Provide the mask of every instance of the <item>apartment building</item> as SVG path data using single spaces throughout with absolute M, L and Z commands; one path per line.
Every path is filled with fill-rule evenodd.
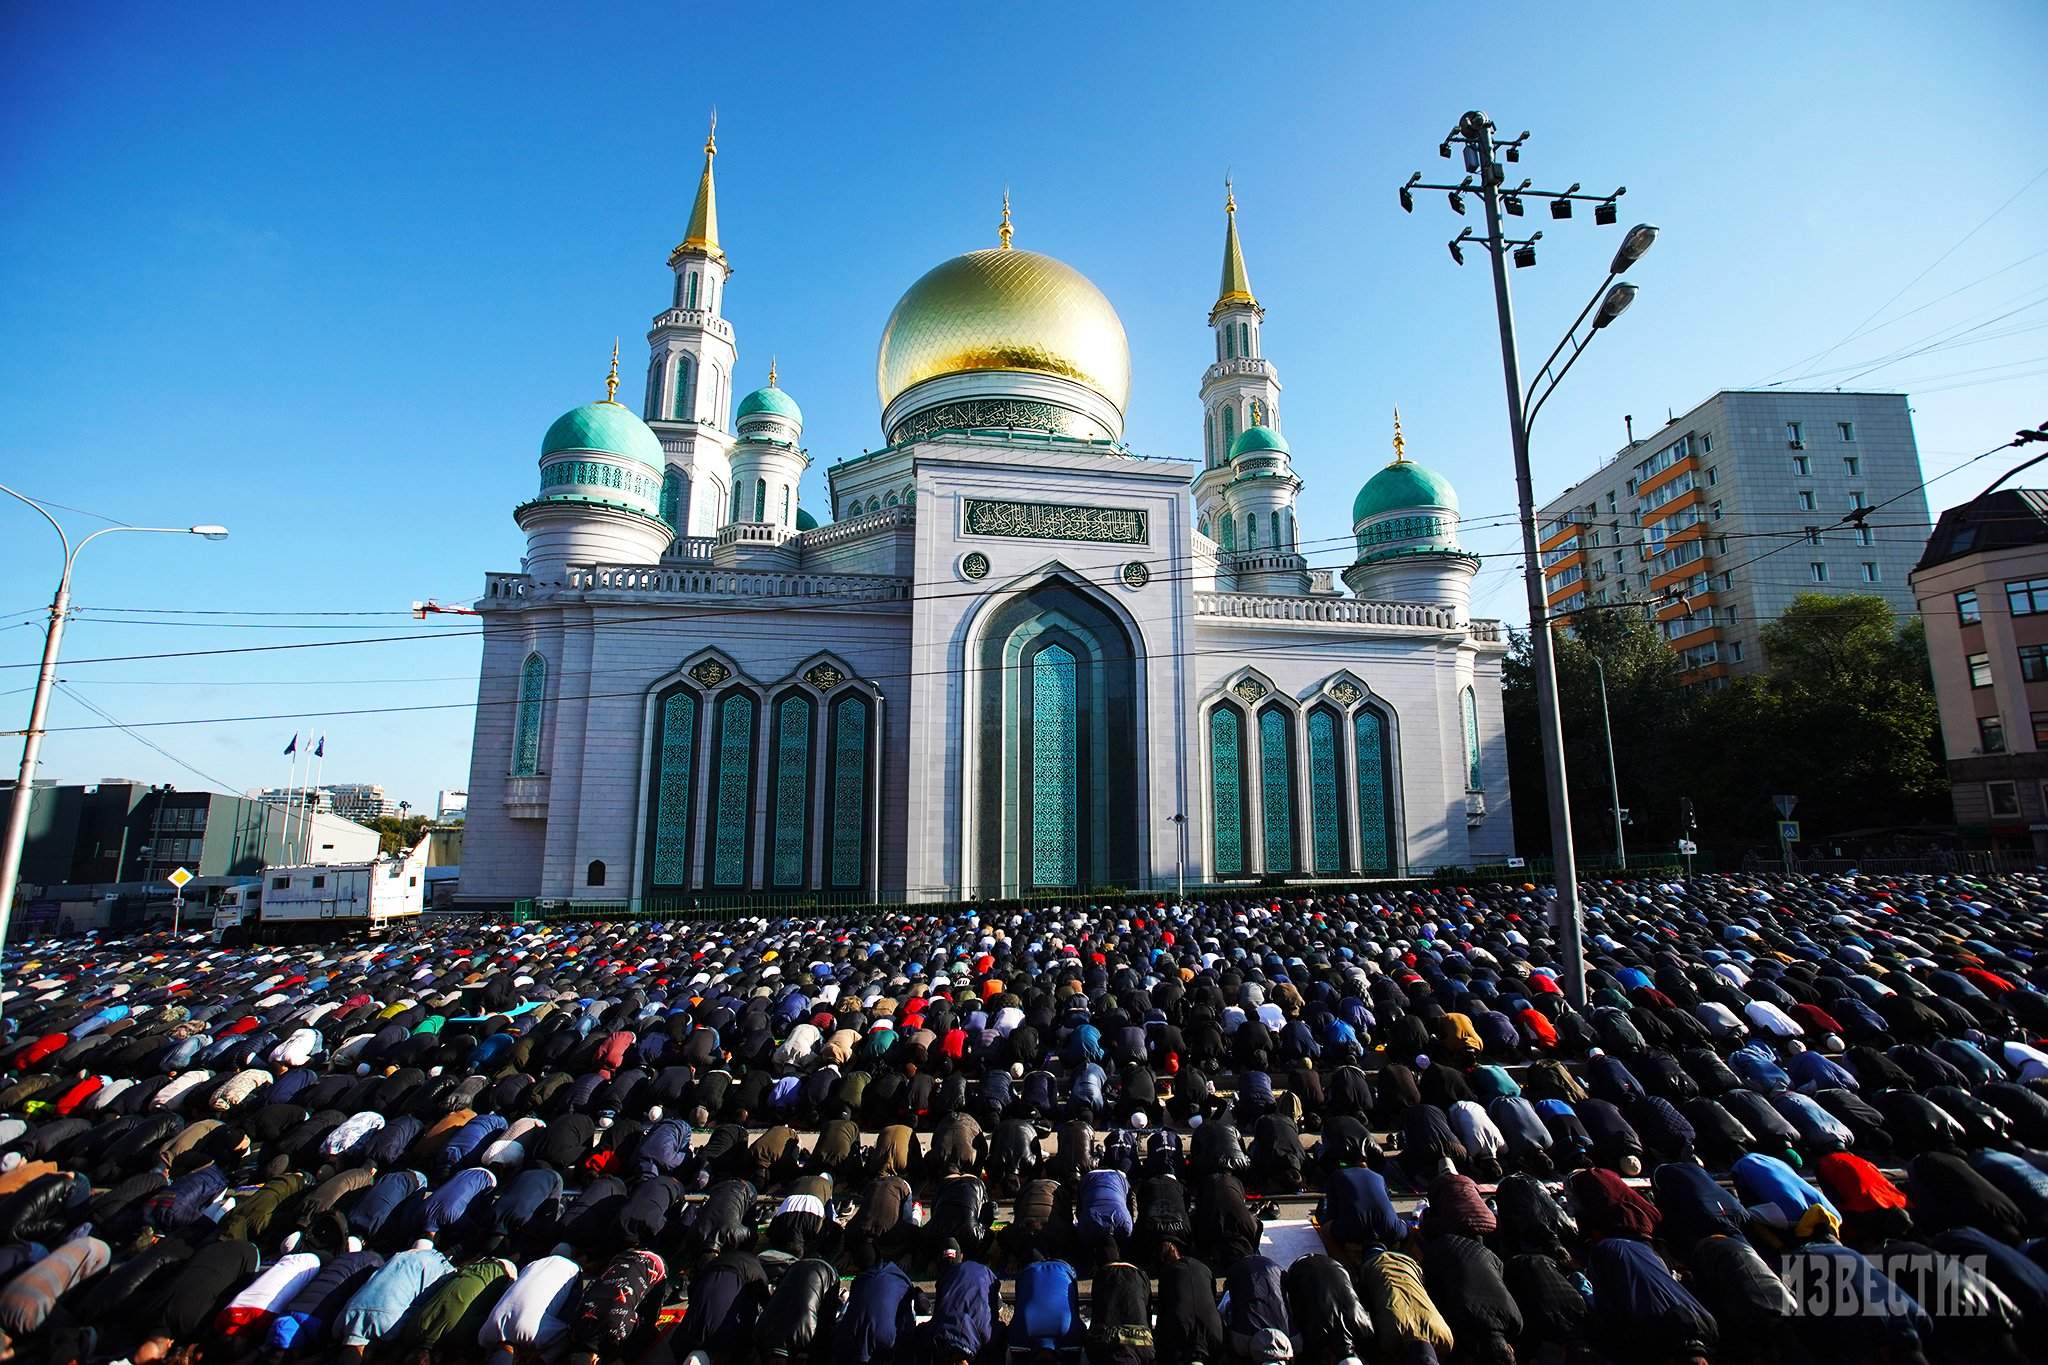
M 2003 846 L 2032 849 L 2037 857 L 2048 857 L 2048 489 L 2015 489 L 1990 493 L 1943 513 L 1911 578 L 1926 631 L 1957 827 Z
M 1907 396 L 1889 393 L 1724 390 L 1650 434 L 1633 440 L 1602 466 L 1541 507 L 1538 531 L 1549 607 L 1554 619 L 1621 604 L 1643 603 L 1684 663 L 1687 683 L 1706 683 L 1766 667 L 1759 631 L 1804 592 L 1879 595 L 1904 615 L 1915 609 L 1909 576 L 1931 529 Z

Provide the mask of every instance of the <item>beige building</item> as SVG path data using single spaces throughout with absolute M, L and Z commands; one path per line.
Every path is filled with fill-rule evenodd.
M 1954 817 L 1960 829 L 2048 856 L 2048 490 L 2018 489 L 1990 493 L 1943 513 L 1910 580 L 1926 631 L 1951 782 Z
M 1686 664 L 1685 681 L 1702 684 L 1766 667 L 1760 631 L 1803 593 L 1880 595 L 1902 616 L 1914 607 L 1908 577 L 1928 535 L 1928 513 L 1908 400 L 1899 393 L 1723 391 L 1630 444 L 1540 509 L 1539 535 L 1549 609 L 1557 617 L 1627 602 L 1650 601 L 1658 629 Z M 1874 509 L 1862 522 L 1841 524 L 1860 509 Z

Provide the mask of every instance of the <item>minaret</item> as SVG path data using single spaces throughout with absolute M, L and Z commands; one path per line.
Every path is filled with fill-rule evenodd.
M 668 451 L 671 470 L 664 496 L 664 512 L 673 509 L 678 536 L 709 536 L 724 522 L 731 488 L 727 456 L 731 446 L 732 381 L 737 357 L 733 329 L 721 312 L 731 267 L 719 239 L 714 171 L 716 115 L 713 111 L 705 144 L 703 165 L 685 235 L 667 259 L 675 278 L 670 306 L 655 316 L 648 336 L 650 355 L 644 412 Z
M 727 522 L 775 529 L 775 544 L 796 534 L 799 483 L 810 462 L 801 446 L 802 412 L 793 398 L 779 386 L 776 364 L 771 361 L 766 385 L 742 398 L 737 411 L 738 441 L 730 455 L 734 492 L 727 508 Z M 756 533 L 751 538 L 756 544 L 765 538 Z
M 1279 397 L 1281 386 L 1274 367 L 1264 358 L 1260 333 L 1264 310 L 1251 289 L 1237 227 L 1234 188 L 1226 178 L 1226 230 L 1219 292 L 1209 314 L 1215 346 L 1214 359 L 1203 375 L 1200 393 L 1204 410 L 1203 471 L 1194 482 L 1198 524 L 1227 554 L 1254 559 L 1233 572 L 1238 590 L 1268 593 L 1307 592 L 1306 566 L 1299 558 L 1295 503 L 1301 484 L 1292 472 L 1289 448 L 1280 434 Z

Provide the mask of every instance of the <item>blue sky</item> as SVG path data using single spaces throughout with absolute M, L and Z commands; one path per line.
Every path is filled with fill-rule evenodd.
M 1470 106 L 1535 133 L 1522 169 L 1543 184 L 1628 185 L 1622 219 L 1661 225 L 1634 310 L 1589 354 L 1545 413 L 1534 456 L 1540 497 L 1586 473 L 1622 443 L 1622 415 L 1682 411 L 1714 390 L 1801 374 L 1823 388 L 1915 344 L 1937 347 L 1856 381 L 1911 392 L 1926 472 L 1946 470 L 2048 413 L 2048 178 L 2038 139 L 2048 100 L 2028 61 L 2048 41 L 2048 10 L 2035 3 L 1941 5 L 1225 6 L 214 6 L 10 6 L 0 18 L 0 404 L 11 416 L 0 481 L 128 523 L 228 523 L 230 541 L 107 536 L 81 562 L 69 659 L 414 634 L 412 599 L 473 600 L 486 570 L 518 567 L 511 507 L 533 489 L 538 436 L 559 411 L 598 395 L 613 335 L 624 337 L 628 394 L 638 394 L 646 324 L 668 293 L 664 259 L 686 220 L 708 107 L 719 106 L 721 215 L 743 379 L 764 378 L 770 354 L 807 415 L 805 505 L 823 513 L 825 467 L 878 443 L 874 344 L 896 296 L 932 263 L 993 241 L 1000 190 L 1012 186 L 1020 245 L 1061 256 L 1094 278 L 1121 312 L 1135 357 L 1128 439 L 1144 453 L 1200 458 L 1198 378 L 1207 360 L 1228 167 L 1305 494 L 1302 535 L 1331 563 L 1354 489 L 1387 459 L 1388 409 L 1402 406 L 1412 456 L 1445 470 L 1475 520 L 1512 510 L 1512 488 L 1489 289 L 1481 267 L 1454 268 L 1442 246 L 1460 224 L 1437 201 L 1401 215 L 1393 190 Z M 66 666 L 43 775 L 205 781 L 105 722 L 186 722 L 139 732 L 223 786 L 279 782 L 293 731 L 328 733 L 327 781 L 378 781 L 419 805 L 466 781 L 477 644 L 454 617 L 444 639 Z M 1597 281 L 1619 233 L 1583 218 L 1546 228 L 1539 267 L 1515 274 L 1526 359 L 1538 360 Z M 56 563 L 54 538 L 19 505 L 0 511 L 0 665 L 32 663 Z M 1481 606 L 1520 617 L 1511 559 L 1483 571 Z M 1931 488 L 1936 507 L 1966 498 L 2003 466 L 1988 460 Z M 31 672 L 0 668 L 0 726 L 19 726 Z M 1513 530 L 1468 531 L 1482 552 L 1511 550 Z M 406 706 L 446 709 L 306 719 L 317 712 Z

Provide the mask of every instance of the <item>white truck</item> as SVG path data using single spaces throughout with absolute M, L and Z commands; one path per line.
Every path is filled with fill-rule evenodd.
M 423 911 L 428 843 L 423 839 L 416 848 L 364 862 L 273 866 L 265 870 L 259 888 L 232 907 L 224 906 L 215 913 L 215 929 L 254 927 L 255 936 L 265 939 L 317 937 L 327 932 L 377 932 L 392 924 L 417 918 Z M 234 915 L 234 925 L 223 925 L 225 913 Z

